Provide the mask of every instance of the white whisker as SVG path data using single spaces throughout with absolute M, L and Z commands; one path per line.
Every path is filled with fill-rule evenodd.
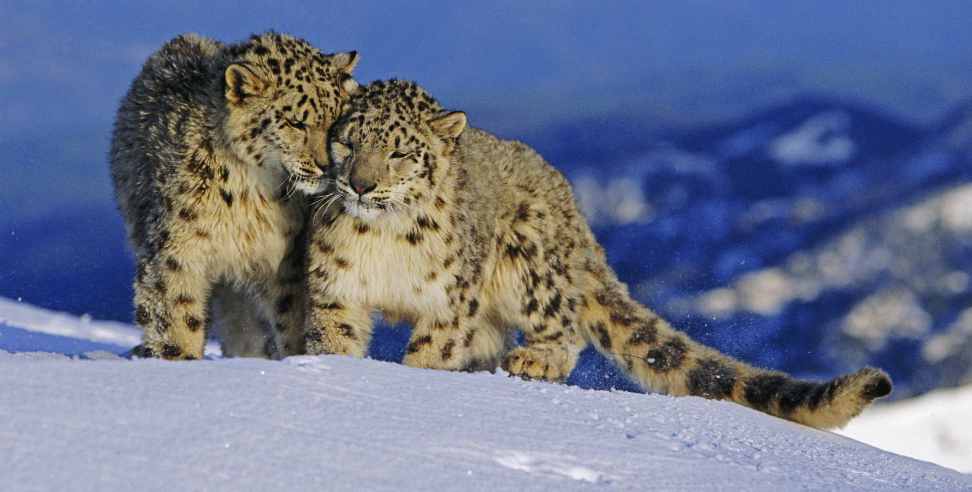
M 321 196 L 314 204 L 313 219 L 316 221 L 328 212 L 333 205 L 343 198 L 342 194 L 338 192 L 333 192 Z

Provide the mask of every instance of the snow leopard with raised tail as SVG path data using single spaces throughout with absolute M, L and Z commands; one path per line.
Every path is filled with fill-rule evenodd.
M 116 197 L 135 254 L 137 271 L 134 283 L 134 320 L 144 330 L 143 343 L 133 351 L 137 356 L 192 360 L 201 357 L 212 313 L 221 317 L 226 355 L 270 355 L 276 357 L 303 352 L 303 254 L 298 247 L 306 215 L 306 200 L 300 195 L 322 190 L 324 169 L 329 165 L 324 138 L 346 101 L 359 87 L 350 75 L 360 57 L 354 52 L 326 55 L 302 39 L 270 31 L 231 45 L 192 34 L 177 36 L 149 57 L 118 109 L 110 151 L 110 164 Z
M 777 416 L 818 428 L 841 427 L 875 399 L 890 394 L 893 385 L 886 373 L 872 367 L 825 382 L 798 381 L 783 373 L 756 368 L 697 343 L 633 299 L 607 263 L 605 255 L 579 211 L 567 180 L 528 146 L 518 142 L 501 140 L 483 131 L 466 127 L 465 113 L 445 110 L 424 90 L 412 82 L 392 81 L 371 83 L 349 103 L 348 110 L 332 127 L 329 145 L 336 188 L 312 218 L 308 247 L 309 308 L 306 346 L 310 354 L 331 353 L 364 356 L 371 338 L 373 309 L 413 323 L 413 330 L 403 363 L 411 366 L 455 370 L 501 365 L 511 375 L 562 382 L 571 372 L 582 349 L 590 342 L 646 388 L 671 394 L 729 400 Z M 519 328 L 526 344 L 511 348 L 510 333 Z

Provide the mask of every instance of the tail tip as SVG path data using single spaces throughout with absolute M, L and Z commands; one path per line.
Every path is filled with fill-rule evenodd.
M 891 379 L 888 374 L 881 370 L 869 367 L 861 370 L 859 374 L 870 379 L 864 386 L 861 393 L 862 397 L 869 401 L 887 396 L 893 391 L 893 385 Z

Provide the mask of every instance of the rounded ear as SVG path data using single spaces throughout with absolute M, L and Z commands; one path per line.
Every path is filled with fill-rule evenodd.
M 224 73 L 225 83 L 225 96 L 228 101 L 235 104 L 241 104 L 245 102 L 247 98 L 254 97 L 263 97 L 269 88 L 269 82 L 259 75 L 245 64 L 238 64 L 234 63 L 229 66 Z
M 465 130 L 467 123 L 466 113 L 459 111 L 445 113 L 429 121 L 429 124 L 435 134 L 441 138 L 446 139 L 456 138 Z
M 356 51 L 351 51 L 347 52 L 337 53 L 332 56 L 332 62 L 337 70 L 349 74 L 352 72 L 360 60 L 360 57 Z

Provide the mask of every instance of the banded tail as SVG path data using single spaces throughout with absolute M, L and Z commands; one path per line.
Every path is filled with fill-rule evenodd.
M 581 325 L 597 348 L 623 368 L 643 387 L 677 396 L 692 395 L 711 399 L 728 400 L 779 417 L 817 428 L 835 428 L 843 426 L 876 399 L 889 395 L 893 388 L 889 376 L 879 369 L 867 368 L 823 382 L 814 382 L 795 379 L 783 373 L 753 367 L 694 341 L 675 329 L 653 312 L 632 299 L 623 284 L 606 267 L 600 272 L 591 272 L 591 284 L 594 288 L 580 308 Z

